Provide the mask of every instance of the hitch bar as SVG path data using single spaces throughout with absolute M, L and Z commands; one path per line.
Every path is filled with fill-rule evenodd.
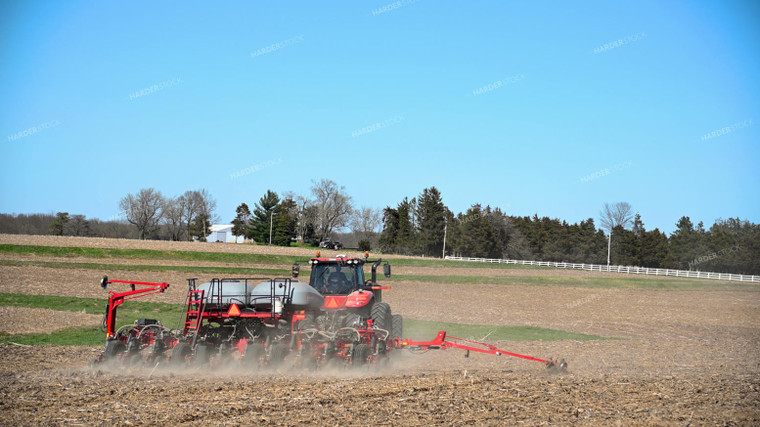
M 109 284 L 116 283 L 130 285 L 131 291 L 119 292 L 109 291 L 109 297 L 104 318 L 107 338 L 112 338 L 115 334 L 117 309 L 124 301 L 141 297 L 156 293 L 162 293 L 171 285 L 168 283 L 159 283 L 117 280 L 110 280 L 105 275 L 100 282 L 101 287 L 106 290 Z
M 548 366 L 553 366 L 555 362 L 526 355 L 506 351 L 489 344 L 461 338 L 446 336 L 446 331 L 440 331 L 435 339 L 430 341 L 415 341 L 407 339 L 401 340 L 400 344 L 402 348 L 421 350 L 434 350 L 439 349 L 444 350 L 450 348 L 457 348 L 467 350 L 467 358 L 470 351 L 472 351 L 500 356 L 506 355 L 544 363 Z

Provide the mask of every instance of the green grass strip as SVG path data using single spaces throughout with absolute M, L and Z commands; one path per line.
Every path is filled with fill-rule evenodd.
M 55 331 L 49 334 L 44 333 L 30 334 L 4 334 L 0 333 L 0 344 L 6 344 L 13 343 L 27 345 L 46 345 L 69 346 L 95 346 L 102 345 L 105 341 L 105 334 L 97 328 L 68 328 Z

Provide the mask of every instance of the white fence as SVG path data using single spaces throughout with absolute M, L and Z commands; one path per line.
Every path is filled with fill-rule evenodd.
M 760 283 L 760 276 L 723 273 L 678 270 L 668 269 L 605 265 L 600 265 L 576 263 L 537 261 L 494 259 L 473 258 L 446 256 L 446 260 L 478 262 L 488 263 L 528 265 L 591 271 L 612 272 L 631 274 L 636 274 L 690 278 L 724 280 L 728 281 L 751 282 Z

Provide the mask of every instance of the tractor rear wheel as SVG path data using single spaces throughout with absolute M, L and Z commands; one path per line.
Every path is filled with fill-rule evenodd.
M 352 363 L 354 368 L 360 368 L 366 365 L 368 361 L 367 360 L 371 353 L 371 349 L 369 345 L 363 343 L 358 345 L 353 349 L 352 358 Z
M 186 342 L 179 342 L 174 346 L 172 350 L 170 364 L 175 367 L 181 367 L 185 365 L 188 356 L 192 353 L 192 349 L 190 344 Z
M 403 317 L 400 315 L 392 315 L 392 321 L 390 333 L 391 333 L 390 338 L 393 339 L 397 338 L 401 338 L 403 334 Z
M 373 321 L 373 325 L 380 329 L 389 330 L 391 326 L 391 309 L 389 303 L 379 302 L 374 304 L 373 304 L 370 315 Z
M 283 363 L 285 358 L 289 353 L 289 349 L 287 345 L 279 343 L 273 346 L 271 350 L 270 357 L 270 367 L 275 368 L 280 367 Z

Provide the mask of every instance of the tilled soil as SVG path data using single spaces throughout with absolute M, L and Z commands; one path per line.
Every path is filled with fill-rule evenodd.
M 532 366 L 532 372 L 478 366 L 479 358 L 466 369 L 441 366 L 402 368 L 383 374 L 368 373 L 364 375 L 336 374 L 332 376 L 291 373 L 268 373 L 259 375 L 242 373 L 212 375 L 199 372 L 175 373 L 145 369 L 126 374 L 82 368 L 84 361 L 94 353 L 86 348 L 30 348 L 2 347 L 3 369 L 0 373 L 0 422 L 4 425 L 235 425 L 261 423 L 280 425 L 316 424 L 321 425 L 429 425 L 433 424 L 526 425 L 757 425 L 760 420 L 760 380 L 757 375 L 686 373 L 682 375 L 631 375 L 615 372 L 599 375 L 588 375 L 581 373 L 548 374 L 539 366 Z M 20 369 L 15 365 L 29 366 L 20 359 L 38 364 L 36 370 Z M 57 368 L 50 359 L 62 361 Z
M 200 371 L 170 372 L 161 367 L 112 371 L 87 368 L 87 362 L 98 354 L 101 348 L 0 346 L 0 425 L 168 425 L 309 424 L 354 425 L 381 424 L 416 425 L 443 424 L 508 425 L 760 425 L 760 296 L 759 287 L 674 290 L 606 289 L 526 285 L 450 284 L 399 282 L 383 295 L 395 312 L 413 319 L 491 325 L 527 325 L 600 335 L 613 340 L 574 341 L 489 342 L 505 350 L 546 358 L 565 358 L 569 363 L 568 372 L 552 374 L 539 363 L 510 357 L 474 353 L 467 359 L 459 349 L 400 356 L 391 369 L 381 372 L 321 372 L 316 375 L 290 370 L 257 374 L 237 370 L 221 372 Z M 120 279 L 173 283 L 165 294 L 153 295 L 140 301 L 184 302 L 186 291 L 183 273 L 110 271 L 96 274 L 89 270 L 25 267 L 0 267 L 0 292 L 8 292 L 105 298 L 106 294 L 97 284 L 101 274 Z M 57 321 L 17 309 L 0 316 L 4 323 L 24 325 L 24 318 L 39 318 L 45 324 Z M 83 246 L 78 239 L 69 245 Z

